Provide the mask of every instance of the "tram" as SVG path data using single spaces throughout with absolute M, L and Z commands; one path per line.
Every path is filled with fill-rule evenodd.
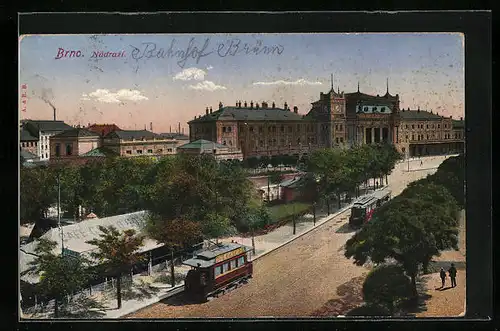
M 391 189 L 385 188 L 380 190 L 376 191 L 369 195 L 355 202 L 351 210 L 351 214 L 349 220 L 349 224 L 353 227 L 357 227 L 361 226 L 367 222 L 371 220 L 374 210 L 384 204 L 391 199 Z
M 190 297 L 196 300 L 205 301 L 210 297 L 216 297 L 228 290 L 248 281 L 252 277 L 253 269 L 253 265 L 250 256 L 251 247 L 245 246 L 234 242 L 230 243 L 217 244 L 212 248 L 199 252 L 192 258 L 183 262 L 183 264 L 193 267 L 188 272 L 185 281 L 185 285 L 184 292 Z

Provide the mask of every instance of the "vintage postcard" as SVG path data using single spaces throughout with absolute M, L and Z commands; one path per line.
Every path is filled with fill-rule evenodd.
M 466 311 L 465 183 L 464 34 L 455 33 L 294 33 L 290 34 L 175 34 L 23 35 L 19 37 L 20 301 L 21 319 L 123 319 L 310 317 L 459 317 Z

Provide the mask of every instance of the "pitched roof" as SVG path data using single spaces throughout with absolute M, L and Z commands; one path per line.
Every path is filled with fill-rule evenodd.
M 105 147 L 99 147 L 94 149 L 93 149 L 88 152 L 85 153 L 80 155 L 80 157 L 103 157 L 114 156 L 118 155 L 117 153 Z
M 176 148 L 181 149 L 194 149 L 207 150 L 211 150 L 215 148 L 228 148 L 227 146 L 214 142 L 202 139 L 201 139 L 185 144 Z
M 23 127 L 20 132 L 20 140 L 21 142 L 28 141 L 38 141 L 39 139 L 30 133 L 27 129 Z
M 303 179 L 303 177 L 302 176 L 298 176 L 284 181 L 280 183 L 281 188 L 282 187 L 295 188 L 299 186 L 299 184 Z
M 87 130 L 94 132 L 102 136 L 105 136 L 111 132 L 121 130 L 117 125 L 113 124 L 94 124 L 87 127 Z
M 258 108 L 260 109 L 244 107 L 226 106 L 207 115 L 195 119 L 188 122 L 188 124 L 194 123 L 215 121 L 218 120 L 253 121 L 297 121 L 302 119 L 302 114 L 297 114 L 292 111 L 279 108 Z
M 48 131 L 62 131 L 71 129 L 74 128 L 67 124 L 62 121 L 44 120 L 28 120 L 24 122 L 24 125 L 27 125 L 27 128 L 32 127 L 37 131 L 47 132 Z
M 135 138 L 133 139 L 150 138 L 160 138 L 161 136 L 155 133 L 145 130 L 119 130 L 111 132 L 105 137 L 111 137 L 115 136 L 121 139 L 130 139 Z
M 74 128 L 72 129 L 66 130 L 53 136 L 54 138 L 65 137 L 100 137 L 97 133 L 90 131 L 84 128 Z
M 443 119 L 443 117 L 439 115 L 423 110 L 406 110 L 402 109 L 399 113 L 402 120 L 439 120 Z
M 160 133 L 159 135 L 165 138 L 171 139 L 184 140 L 189 140 L 189 136 L 183 134 L 177 133 Z
M 20 152 L 20 156 L 21 156 L 26 160 L 30 159 L 34 159 L 38 158 L 38 156 L 27 151 L 22 149 Z
M 464 120 L 452 120 L 452 125 L 454 129 L 460 129 L 465 127 L 465 125 Z
M 100 236 L 99 226 L 113 226 L 120 231 L 134 229 L 138 233 L 143 233 L 148 216 L 148 211 L 141 211 L 131 213 L 102 218 L 89 219 L 73 224 L 61 227 L 64 234 L 64 247 L 74 252 L 87 254 L 97 248 L 86 242 Z M 39 241 L 35 240 L 20 247 L 20 258 L 19 265 L 21 274 L 25 273 L 33 268 L 29 264 L 36 256 L 34 255 L 36 246 Z M 43 238 L 55 241 L 57 245 L 54 249 L 54 253 L 59 254 L 62 248 L 61 243 L 61 231 L 56 227 L 48 230 L 41 238 Z M 147 238 L 139 251 L 142 252 L 154 249 L 163 245 L 154 240 Z M 38 282 L 39 278 L 27 275 L 24 279 L 34 283 Z

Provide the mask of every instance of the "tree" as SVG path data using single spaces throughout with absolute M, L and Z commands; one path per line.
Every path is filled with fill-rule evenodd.
M 403 300 L 412 296 L 412 287 L 409 278 L 404 274 L 404 270 L 398 265 L 380 265 L 370 272 L 364 282 L 362 291 L 364 300 L 369 304 L 386 307 L 391 315 L 395 313 L 395 306 Z
M 21 220 L 24 222 L 37 220 L 44 217 L 50 205 L 57 201 L 57 182 L 55 176 L 45 167 L 34 167 L 32 168 L 20 167 L 20 206 Z
M 37 256 L 31 264 L 36 272 L 40 274 L 40 281 L 38 285 L 43 294 L 54 298 L 54 317 L 59 317 L 59 305 L 64 298 L 82 289 L 87 283 L 91 276 L 88 267 L 88 262 L 85 258 L 78 256 L 57 255 L 53 252 L 57 246 L 56 242 L 42 238 L 39 240 L 35 249 L 35 253 Z
M 91 252 L 91 257 L 97 260 L 100 264 L 104 264 L 109 272 L 115 275 L 117 282 L 117 297 L 118 309 L 120 309 L 122 304 L 121 299 L 121 279 L 122 275 L 125 271 L 129 271 L 132 266 L 144 260 L 144 257 L 137 252 L 143 245 L 144 237 L 136 234 L 135 230 L 131 229 L 121 232 L 113 226 L 105 227 L 99 225 L 100 234 L 98 238 L 86 242 L 97 247 L 96 251 Z
M 171 284 L 173 288 L 175 285 L 174 254 L 174 250 L 197 243 L 202 237 L 202 228 L 200 223 L 184 219 L 175 219 L 167 220 L 157 216 L 152 215 L 147 224 L 146 230 L 151 238 L 153 238 L 164 245 L 171 252 Z M 207 229 L 210 231 L 213 229 Z
M 347 242 L 345 248 L 345 257 L 354 259 L 354 264 L 363 265 L 369 260 L 375 263 L 382 263 L 391 258 L 399 262 L 411 279 L 414 297 L 418 296 L 416 288 L 416 277 L 420 266 L 427 266 L 434 255 L 438 255 L 440 251 L 457 246 L 457 230 L 456 207 L 450 194 L 443 187 L 426 185 L 419 188 L 420 196 L 414 191 L 404 192 L 375 211 L 372 220 L 351 238 Z M 437 205 L 435 201 L 449 201 L 443 205 Z

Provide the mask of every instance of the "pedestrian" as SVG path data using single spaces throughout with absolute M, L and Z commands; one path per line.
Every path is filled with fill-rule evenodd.
M 423 161 L 421 159 L 420 166 L 423 166 Z
M 448 271 L 451 281 L 451 287 L 456 287 L 456 277 L 457 271 L 454 265 L 454 263 L 452 263 L 451 266 Z
M 446 273 L 443 267 L 441 267 L 440 272 L 440 276 L 442 283 L 441 289 L 442 287 L 443 289 L 445 285 Z

